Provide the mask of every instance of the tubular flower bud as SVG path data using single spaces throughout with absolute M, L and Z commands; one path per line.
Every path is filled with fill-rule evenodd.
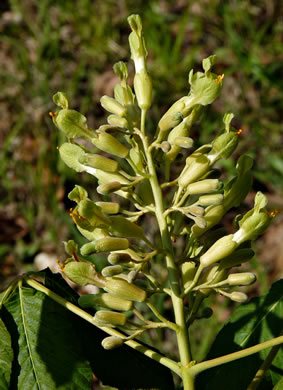
M 247 301 L 248 300 L 248 296 L 244 293 L 240 292 L 232 292 L 229 297 L 230 297 L 230 299 L 236 302 L 243 303 Z
M 119 166 L 118 162 L 114 160 L 107 158 L 107 157 L 96 154 L 81 154 L 78 159 L 79 163 L 89 166 L 93 168 L 100 169 L 107 172 L 115 172 L 118 170 Z
M 64 265 L 63 270 L 64 274 L 71 280 L 79 285 L 84 286 L 90 284 L 94 285 L 98 287 L 104 287 L 105 283 L 105 278 L 100 274 L 96 272 L 95 267 L 92 263 L 88 262 L 81 262 L 71 261 Z
M 114 336 L 110 336 L 105 338 L 104 338 L 101 343 L 102 347 L 106 350 L 110 350 L 115 349 L 119 347 L 124 343 L 122 338 Z
M 172 145 L 179 146 L 181 148 L 187 148 L 187 149 L 192 147 L 194 142 L 192 138 L 187 137 L 183 136 L 176 136 L 172 142 L 171 140 Z
M 206 222 L 206 226 L 204 229 L 200 229 L 197 225 L 193 225 L 192 230 L 194 237 L 199 237 L 214 226 L 219 223 L 222 218 L 224 214 L 224 210 L 222 205 L 212 205 L 207 208 L 205 212 L 204 218 Z
M 146 65 L 145 61 L 147 56 L 147 52 L 143 35 L 141 19 L 139 15 L 132 15 L 128 17 L 128 22 L 132 30 L 131 34 L 129 36 L 129 41 L 131 53 L 131 57 L 133 60 L 135 65 L 135 69 L 136 73 L 140 73 L 142 71 L 146 71 Z
M 115 296 L 126 299 L 132 301 L 142 302 L 145 301 L 146 297 L 146 292 L 140 288 L 133 284 L 129 283 L 125 280 L 116 278 L 112 278 L 110 279 L 106 279 L 106 284 L 105 282 L 104 290 Z
M 114 99 L 108 96 L 104 95 L 100 100 L 100 102 L 103 108 L 107 111 L 120 117 L 122 117 L 126 115 L 126 109 L 123 105 L 119 103 Z
M 100 311 L 97 311 L 94 317 L 94 320 L 98 322 L 101 326 L 113 325 L 114 326 L 122 326 L 126 324 L 127 319 L 125 315 L 121 313 L 103 310 L 98 310 Z
M 183 120 L 179 125 L 173 128 L 170 132 L 168 136 L 168 141 L 172 146 L 171 150 L 164 156 L 165 160 L 172 163 L 174 161 L 181 150 L 182 147 L 189 148 L 193 146 L 193 140 L 190 138 L 188 138 L 190 130 L 193 124 L 198 120 L 202 107 L 198 105 L 193 108 L 191 113 L 186 117 Z
M 264 212 L 259 212 L 261 213 L 252 215 L 245 220 L 241 226 L 241 227 L 234 235 L 234 241 L 240 244 L 248 240 L 253 240 L 257 238 L 258 236 L 264 232 L 270 223 L 271 219 L 269 215 Z
M 114 310 L 122 311 L 126 311 L 131 310 L 133 303 L 134 302 L 114 296 L 108 293 L 102 293 L 100 294 L 89 294 L 83 295 L 79 298 L 78 302 L 81 307 L 86 308 L 96 308 L 96 306 L 101 306 Z
M 97 192 L 102 195 L 107 195 L 111 193 L 115 192 L 121 189 L 122 187 L 121 183 L 116 181 L 105 184 L 99 185 L 97 188 Z
M 108 115 L 107 122 L 111 125 L 117 126 L 119 127 L 126 128 L 128 127 L 128 123 L 126 119 L 121 117 L 117 115 L 110 115 L 109 117 Z
M 115 214 L 119 213 L 120 208 L 120 204 L 119 203 L 111 202 L 96 202 L 95 204 L 99 207 L 100 207 L 103 212 L 107 214 Z
M 217 179 L 206 179 L 188 185 L 187 189 L 190 195 L 198 194 L 207 193 L 217 190 L 218 190 L 221 185 L 221 182 Z
M 194 182 L 201 178 L 207 171 L 209 169 L 210 163 L 209 159 L 205 155 L 201 155 L 195 159 L 192 163 L 187 170 L 185 170 L 183 174 L 179 177 L 178 182 L 180 186 L 184 188 L 188 186 L 189 184 Z
M 78 211 L 79 215 L 85 219 L 94 227 L 103 227 L 108 226 L 111 222 L 108 216 L 104 214 L 100 207 L 99 207 L 93 202 L 89 199 L 83 199 L 78 205 Z
M 146 71 L 141 71 L 140 73 L 136 73 L 134 79 L 134 88 L 137 100 L 139 106 L 142 110 L 146 110 L 151 106 L 152 102 L 152 82 L 150 77 Z
M 228 132 L 230 133 L 226 133 L 222 134 L 215 139 L 212 143 L 212 149 L 210 153 L 209 152 L 209 157 L 212 162 L 213 163 L 222 158 L 227 159 L 233 152 L 236 148 L 238 144 L 239 138 L 237 134 L 233 132 Z
M 209 195 L 204 195 L 199 197 L 198 204 L 202 206 L 217 205 L 221 204 L 223 202 L 224 196 L 221 194 L 213 194 Z
M 114 265 L 112 266 L 108 266 L 103 268 L 102 272 L 101 272 L 104 277 L 111 277 L 119 274 L 123 272 L 123 267 L 120 265 Z
M 221 238 L 212 245 L 207 252 L 203 254 L 200 258 L 200 264 L 204 267 L 206 267 L 215 263 L 234 252 L 234 251 L 238 246 L 237 242 L 233 241 L 233 234 L 231 234 Z
M 110 253 L 107 259 L 109 263 L 113 265 L 117 264 L 121 264 L 130 262 L 132 260 L 131 256 L 127 253 L 117 253 L 114 252 Z
M 114 137 L 111 135 L 105 132 L 100 132 L 97 136 L 92 138 L 91 141 L 97 148 L 103 151 L 108 153 L 122 158 L 126 158 L 127 157 L 129 153 L 129 149 Z
M 123 217 L 119 216 L 110 216 L 111 223 L 109 229 L 110 232 L 114 235 L 122 237 L 135 238 L 140 239 L 144 239 L 144 230 L 139 226 Z
M 185 291 L 191 284 L 194 278 L 196 271 L 196 264 L 193 262 L 186 262 L 182 264 L 182 274 L 184 287 Z
M 129 242 L 126 238 L 106 237 L 84 244 L 81 248 L 81 254 L 84 256 L 90 255 L 90 254 L 98 252 L 108 252 L 118 250 L 123 250 L 128 248 L 129 246 Z
M 56 126 L 69 138 L 75 138 L 80 137 L 89 140 L 94 136 L 94 132 L 87 127 L 87 118 L 77 111 L 68 109 L 62 109 L 52 118 Z
M 161 140 L 165 138 L 167 133 L 172 129 L 179 125 L 183 118 L 182 112 L 178 111 L 171 111 L 173 112 L 168 112 L 163 115 L 158 124 L 158 129 L 160 133 L 164 133 L 164 136 L 160 136 Z M 184 107 L 184 103 L 180 103 L 180 107 Z
M 238 285 L 247 286 L 252 284 L 256 281 L 256 277 L 253 273 L 249 272 L 244 272 L 246 273 L 238 273 L 230 274 L 227 279 L 227 281 L 230 286 L 234 286 Z
M 221 270 L 219 271 L 218 265 L 212 267 L 207 269 L 203 274 L 199 282 L 199 285 L 209 282 L 213 284 L 220 282 L 226 278 L 227 276 L 227 271 L 225 270 Z M 209 296 L 213 291 L 213 289 L 208 286 L 209 287 L 200 289 L 200 292 L 205 296 Z
M 233 254 L 228 256 L 221 260 L 220 264 L 220 268 L 223 269 L 229 269 L 240 265 L 243 263 L 248 261 L 254 257 L 255 253 L 252 249 L 248 248 L 243 248 L 245 249 L 240 249 L 236 250 Z

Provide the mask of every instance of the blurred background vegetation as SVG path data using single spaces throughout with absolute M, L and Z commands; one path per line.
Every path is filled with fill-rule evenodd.
M 71 237 L 81 241 L 66 210 L 71 207 L 66 196 L 76 183 L 93 187 L 87 174 L 79 176 L 61 163 L 56 148 L 65 140 L 53 125 L 48 112 L 55 109 L 52 100 L 53 94 L 60 90 L 68 95 L 71 106 L 87 116 L 90 127 L 96 128 L 105 121 L 106 116 L 98 101 L 103 94 L 111 95 L 117 79 L 111 65 L 120 60 L 129 61 L 127 16 L 138 12 L 143 19 L 146 43 L 149 51 L 148 68 L 153 78 L 154 92 L 154 106 L 150 114 L 151 125 L 156 124 L 159 116 L 178 98 L 188 93 L 187 77 L 191 68 L 199 70 L 203 58 L 213 54 L 218 56 L 215 73 L 225 73 L 223 94 L 210 108 L 193 136 L 200 137 L 199 142 L 209 142 L 220 129 L 223 114 L 229 110 L 235 113 L 234 126 L 244 130 L 235 157 L 246 151 L 255 158 L 253 191 L 261 190 L 268 195 L 271 208 L 283 208 L 282 192 L 283 188 L 283 135 L 282 131 L 283 93 L 282 61 L 283 57 L 283 3 L 279 0 L 196 0 L 186 1 L 104 0 L 1 0 L 0 5 L 0 82 L 0 259 L 0 287 L 2 288 L 19 273 L 34 269 L 34 258 L 38 267 L 52 265 L 57 257 L 64 257 L 62 241 Z M 272 280 L 282 276 L 283 262 L 283 232 L 282 217 L 279 213 L 270 229 L 258 243 L 258 258 L 253 263 L 261 282 L 254 293 L 265 292 Z M 228 161 L 223 165 L 229 174 L 234 174 L 232 163 Z M 254 194 L 250 194 L 246 206 L 251 206 Z M 224 223 L 231 226 L 232 214 Z M 134 68 L 130 61 L 130 74 Z

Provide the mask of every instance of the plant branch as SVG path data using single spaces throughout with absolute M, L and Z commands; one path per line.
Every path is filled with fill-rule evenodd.
M 40 291 L 56 302 L 75 314 L 102 330 L 106 333 L 113 336 L 117 336 L 126 339 L 128 338 L 125 335 L 116 330 L 112 328 L 104 327 L 99 326 L 93 322 L 93 316 L 83 310 L 60 296 L 53 292 L 49 289 L 40 283 L 30 278 L 26 278 L 25 281 L 28 285 L 39 291 Z M 140 352 L 158 362 L 162 364 L 170 369 L 178 375 L 181 376 L 181 372 L 178 363 L 142 345 L 135 340 L 126 340 L 125 343 L 130 347 Z
M 247 390 L 256 390 L 259 386 L 266 372 L 269 368 L 276 355 L 280 348 L 280 344 L 273 346 L 271 350 L 265 360 L 262 364 L 252 381 L 248 387 Z
M 278 337 L 245 349 L 240 351 L 229 354 L 224 356 L 199 363 L 190 368 L 192 375 L 196 376 L 201 372 L 214 367 L 242 358 L 246 357 L 259 352 L 264 349 L 278 345 L 283 343 L 283 335 Z

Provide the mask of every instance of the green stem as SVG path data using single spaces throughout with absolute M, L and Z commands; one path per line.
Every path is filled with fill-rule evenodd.
M 178 331 L 176 332 L 181 364 L 181 371 L 188 366 L 191 360 L 191 354 L 187 329 L 184 316 L 184 305 L 179 284 L 179 274 L 174 260 L 172 242 L 168 230 L 166 220 L 164 216 L 163 195 L 158 181 L 152 156 L 149 150 L 148 140 L 145 134 L 145 116 L 146 112 L 142 109 L 141 124 L 141 132 L 143 135 L 142 140 L 145 154 L 147 159 L 148 169 L 151 176 L 149 180 L 151 185 L 155 202 L 156 210 L 155 212 L 160 231 L 163 247 L 167 251 L 166 261 L 168 272 L 168 276 L 172 292 L 172 301 L 175 317 L 176 324 L 178 327 Z M 192 389 L 191 381 L 187 381 L 185 376 L 184 380 L 188 382 L 185 387 L 185 381 L 184 384 L 184 390 L 188 390 Z
M 269 353 L 265 360 L 262 364 L 260 368 L 257 372 L 255 376 L 247 389 L 248 390 L 256 390 L 259 386 L 267 370 L 268 370 L 281 346 L 279 345 L 274 346 Z
M 103 327 L 99 326 L 93 322 L 93 316 L 78 307 L 55 293 L 50 290 L 44 286 L 40 283 L 32 279 L 27 279 L 24 280 L 28 285 L 39 291 L 40 291 L 56 302 L 75 314 L 87 321 L 93 325 L 101 329 L 106 333 L 112 336 L 117 336 L 126 339 L 128 338 L 123 334 L 113 328 Z M 181 371 L 178 363 L 142 345 L 135 340 L 126 340 L 125 343 L 132 348 L 157 361 L 170 369 L 178 375 L 181 376 Z
M 236 360 L 259 352 L 264 349 L 278 345 L 283 343 L 283 335 L 278 337 L 245 349 L 240 351 L 236 352 L 217 358 L 213 359 L 197 364 L 190 368 L 190 373 L 194 376 L 198 375 L 202 371 Z
M 175 331 L 176 333 L 178 330 L 178 326 L 175 324 L 169 321 L 164 317 L 160 314 L 153 304 L 148 301 L 146 303 L 147 305 L 159 320 L 163 322 L 169 328 Z

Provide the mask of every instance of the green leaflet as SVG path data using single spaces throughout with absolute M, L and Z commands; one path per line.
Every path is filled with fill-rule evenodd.
M 279 336 L 283 328 L 283 278 L 277 282 L 273 284 L 269 292 L 264 296 L 251 299 L 248 303 L 242 304 L 235 310 L 230 319 L 218 334 L 214 343 L 206 359 L 211 359 L 246 348 Z M 197 377 L 197 385 L 196 389 L 207 390 L 246 390 L 257 371 L 268 354 L 271 349 L 266 349 L 258 354 L 254 354 L 248 357 L 205 371 Z M 280 379 L 283 365 L 283 351 L 281 347 L 268 371 L 261 388 L 259 389 L 269 389 Z
M 3 319 L 15 343 L 19 348 L 13 367 L 11 382 L 11 387 L 22 390 L 37 389 L 59 390 L 74 389 L 85 390 L 91 388 L 92 374 L 89 364 L 82 354 L 82 349 L 78 330 L 76 326 L 76 317 L 42 293 L 27 287 L 18 287 L 4 305 Z
M 11 336 L 2 320 L 0 319 L 0 390 L 5 390 L 9 388 L 10 379 L 12 366 L 13 356 L 13 350 L 11 344 Z

